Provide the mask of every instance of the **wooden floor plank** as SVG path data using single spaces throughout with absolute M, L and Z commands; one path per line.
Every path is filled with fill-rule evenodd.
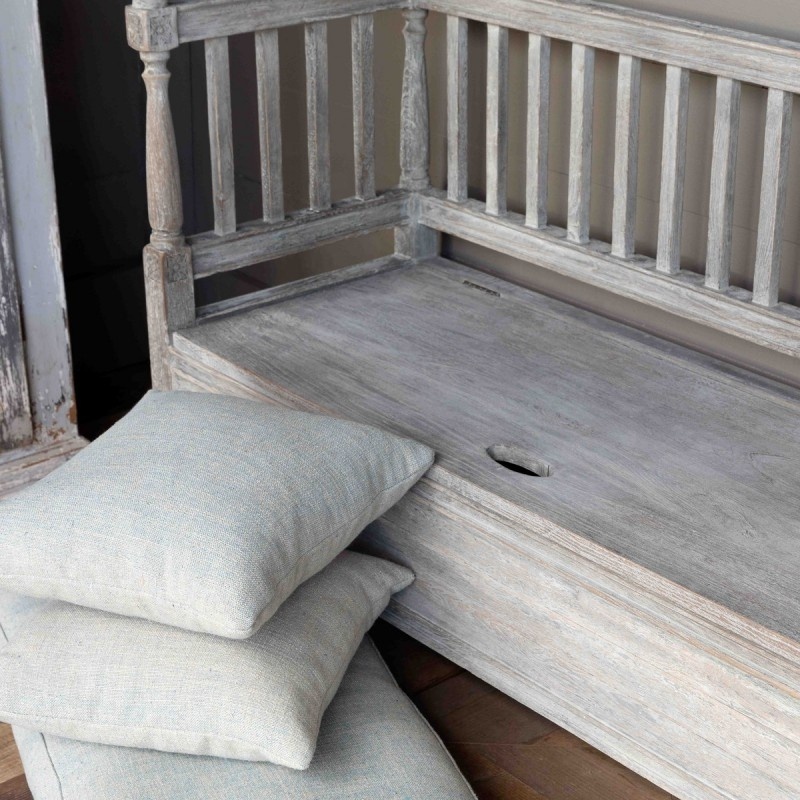
M 542 794 L 549 800 L 672 800 L 672 796 L 565 731 L 558 730 L 531 744 L 485 744 L 480 747 L 481 754 L 499 767 Z
M 0 785 L 7 783 L 18 776 L 23 774 L 23 769 L 10 727 L 4 724 L 0 724 Z M 0 794 L 0 798 L 5 799 L 4 795 Z
M 414 696 L 440 682 L 463 672 L 461 668 L 424 645 L 380 619 L 369 633 L 401 688 L 409 695 Z
M 33 797 L 29 789 L 24 775 L 19 775 L 14 778 L 0 783 L 0 800 L 33 800 Z
M 504 770 L 481 754 L 480 745 L 468 744 L 448 745 L 456 762 L 472 786 L 479 800 L 547 800 L 547 798 Z
M 428 718 L 446 743 L 529 743 L 555 730 L 558 726 L 472 675 L 465 672 L 437 684 L 418 695 L 414 700 Z

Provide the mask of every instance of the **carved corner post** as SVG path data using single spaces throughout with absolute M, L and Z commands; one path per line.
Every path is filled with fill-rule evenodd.
M 413 192 L 424 191 L 430 187 L 429 166 L 429 119 L 426 65 L 424 47 L 426 32 L 425 20 L 428 12 L 422 9 L 409 8 L 403 11 L 405 48 L 401 109 L 400 162 L 401 168 L 400 187 Z M 409 214 L 411 218 L 408 224 L 395 229 L 395 252 L 414 258 L 436 255 L 439 250 L 439 238 L 437 232 L 418 223 L 418 200 L 411 196 L 409 204 Z
M 144 64 L 143 76 L 147 94 L 146 131 L 146 166 L 149 221 L 152 229 L 150 244 L 145 247 L 143 256 L 146 292 L 152 380 L 154 388 L 167 389 L 172 387 L 167 358 L 171 332 L 192 325 L 195 315 L 194 288 L 191 252 L 182 233 L 183 213 L 177 150 L 168 92 L 170 74 L 167 68 L 170 51 L 178 46 L 177 8 L 167 6 L 167 0 L 135 0 L 134 5 L 126 8 L 128 44 L 138 51 Z

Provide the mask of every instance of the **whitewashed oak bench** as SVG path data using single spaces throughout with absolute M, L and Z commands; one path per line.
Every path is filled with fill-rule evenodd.
M 424 0 L 405 10 L 400 185 L 391 191 L 375 192 L 373 13 L 403 6 L 394 0 L 137 0 L 126 11 L 129 43 L 141 53 L 147 90 L 147 179 L 152 238 L 144 253 L 153 374 L 155 385 L 222 391 L 363 420 L 407 433 L 437 448 L 437 464 L 407 499 L 364 533 L 360 546 L 411 565 L 419 579 L 388 611 L 390 621 L 677 795 L 689 799 L 783 800 L 800 795 L 800 397 L 798 391 L 439 257 L 439 233 L 467 240 L 783 354 L 800 356 L 800 311 L 777 298 L 793 94 L 800 91 L 800 45 L 603 5 L 542 0 Z M 170 50 L 205 39 L 215 230 L 186 239 L 182 232 L 181 187 L 167 87 Z M 197 308 L 193 286 L 208 276 L 390 227 L 396 231 L 394 256 Z M 704 275 L 680 270 L 680 250 L 690 70 L 716 77 L 716 96 L 708 257 Z M 741 84 L 768 87 L 758 241 L 752 291 L 731 284 L 731 230 Z M 227 36 L 255 34 L 263 181 L 263 220 L 236 224 Z M 310 209 L 286 216 L 283 207 L 277 27 L 305 25 Z M 657 256 L 652 259 L 633 252 L 641 59 L 667 64 Z M 597 48 L 618 54 L 613 230 L 610 243 L 588 237 L 594 59 Z M 355 176 L 353 198 L 331 204 L 326 21 L 352 17 Z M 550 41 L 571 42 L 572 62 L 568 222 L 565 230 L 547 224 L 547 171 Z M 430 188 L 425 39 L 427 10 L 447 14 L 448 179 L 446 192 Z M 526 214 L 507 211 L 508 29 L 528 33 Z M 467 192 L 467 19 L 487 24 L 486 198 L 478 202 Z

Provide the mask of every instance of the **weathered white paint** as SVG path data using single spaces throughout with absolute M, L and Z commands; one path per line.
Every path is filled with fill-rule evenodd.
M 0 141 L 0 452 L 30 443 L 33 434 L 24 353 L 24 343 L 20 312 L 16 273 L 11 246 L 11 228 L 8 216 L 2 153 L 2 141 Z
M 12 255 L 19 279 L 19 295 L 26 341 L 25 350 L 34 435 L 37 441 L 47 442 L 76 436 L 74 399 L 57 213 L 37 6 L 36 0 L 18 0 L 3 7 L 0 29 L 0 140 L 2 144 L 9 215 L 12 231 Z

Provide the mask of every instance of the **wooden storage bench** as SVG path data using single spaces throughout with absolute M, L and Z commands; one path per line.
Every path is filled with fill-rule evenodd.
M 153 237 L 145 252 L 153 373 L 157 386 L 220 391 L 369 422 L 424 440 L 438 451 L 435 467 L 401 503 L 364 532 L 358 546 L 407 564 L 418 574 L 414 585 L 395 599 L 387 619 L 683 799 L 787 800 L 800 792 L 800 391 L 440 257 L 438 234 L 459 237 L 793 357 L 799 354 L 799 309 L 779 301 L 780 247 L 792 92 L 800 90 L 800 46 L 597 4 L 531 0 L 485 3 L 436 0 L 407 9 L 399 188 L 376 194 L 374 181 L 371 12 L 401 6 L 391 0 L 166 2 L 140 0 L 127 10 L 129 41 L 142 52 L 148 89 L 148 180 Z M 165 80 L 169 50 L 199 38 L 206 40 L 216 231 L 184 239 L 181 231 L 180 188 Z M 386 227 L 396 229 L 394 256 L 197 308 L 192 286 L 210 275 Z M 709 257 L 704 276 L 680 270 L 679 255 L 689 69 L 717 76 L 717 96 Z M 753 290 L 729 285 L 732 188 L 740 81 L 769 86 L 757 255 Z M 226 36 L 256 32 L 264 171 L 264 221 L 235 224 Z M 309 211 L 285 217 L 280 186 L 275 27 L 305 23 L 309 121 Z M 658 254 L 652 259 L 633 253 L 640 57 L 667 63 Z M 327 136 L 325 20 L 353 15 L 355 195 L 331 206 Z M 591 241 L 588 230 L 593 49 L 619 52 L 613 241 Z M 566 229 L 549 226 L 546 217 L 547 89 L 550 37 L 573 42 L 569 217 Z M 509 213 L 505 203 L 508 26 L 529 33 L 527 214 Z M 426 9 L 448 13 L 448 183 L 446 192 L 429 187 L 427 108 L 423 41 Z M 466 17 L 488 24 L 487 189 L 485 200 L 468 199 L 466 179 Z

